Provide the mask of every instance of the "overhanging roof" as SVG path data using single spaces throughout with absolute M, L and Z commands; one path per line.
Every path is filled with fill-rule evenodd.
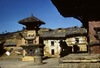
M 91 20 L 100 20 L 100 4 L 99 0 L 51 0 L 52 2 L 58 10 L 62 16 L 67 17 L 81 17 L 79 18 L 83 17 L 86 17 L 86 19 Z

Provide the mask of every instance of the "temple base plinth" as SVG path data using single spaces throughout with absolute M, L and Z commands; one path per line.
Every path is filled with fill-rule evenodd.
M 22 59 L 22 61 L 34 61 L 34 57 L 32 56 L 24 56 Z

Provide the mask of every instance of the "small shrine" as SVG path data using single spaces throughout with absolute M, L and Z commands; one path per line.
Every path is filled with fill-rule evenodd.
M 25 41 L 25 45 L 21 45 L 21 46 L 23 49 L 23 56 L 22 61 L 34 61 L 34 63 L 38 64 L 42 63 L 42 58 L 43 52 L 42 54 L 43 49 L 43 45 L 44 46 L 42 42 L 40 41 L 42 41 L 41 38 L 38 33 L 39 28 L 42 24 L 46 24 L 44 22 L 38 19 L 32 15 L 32 16 L 29 17 L 19 21 L 19 24 L 25 25 L 26 27 L 26 32 L 27 30 L 26 34 L 21 33 L 23 34 L 21 34 Z

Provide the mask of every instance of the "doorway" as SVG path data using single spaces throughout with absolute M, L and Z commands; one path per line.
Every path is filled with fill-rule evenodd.
M 54 55 L 54 49 L 52 49 L 51 52 L 52 55 Z

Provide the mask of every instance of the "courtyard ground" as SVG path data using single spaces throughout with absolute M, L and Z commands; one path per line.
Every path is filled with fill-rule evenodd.
M 80 57 L 83 55 L 77 54 L 70 54 L 70 55 L 63 57 L 64 58 L 48 58 L 43 60 L 43 64 L 37 65 L 35 64 L 31 61 L 25 62 L 27 61 L 21 61 L 21 57 L 23 56 L 12 56 L 14 57 L 8 56 L 4 57 L 0 57 L 0 67 L 3 68 L 100 68 L 100 63 L 59 63 L 59 61 L 60 59 L 64 59 L 65 61 L 65 57 L 66 57 L 67 61 L 70 56 L 70 58 L 78 56 Z M 85 53 L 84 56 L 86 55 L 87 56 Z M 94 56 L 96 55 L 91 55 Z
M 10 58 L 12 57 L 7 56 L 9 57 L 3 58 L 0 60 L 0 67 L 3 68 L 56 68 L 57 67 L 58 68 L 59 66 L 59 59 L 57 58 L 48 58 L 44 60 L 43 59 L 43 63 L 39 65 L 34 64 L 33 61 L 21 61 L 21 59 L 19 59 L 23 56 L 16 57 Z

